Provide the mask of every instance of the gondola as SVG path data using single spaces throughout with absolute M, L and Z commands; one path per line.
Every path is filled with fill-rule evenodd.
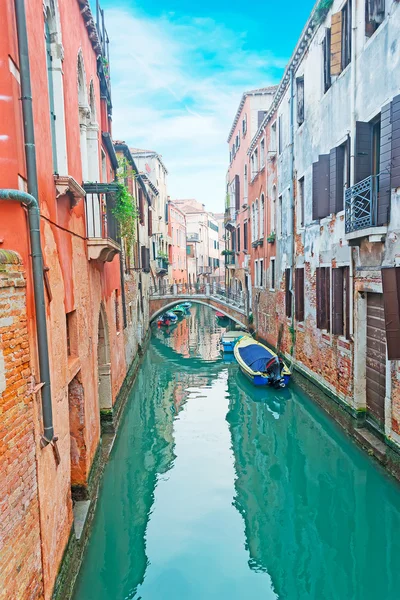
M 276 388 L 283 388 L 289 383 L 291 372 L 285 364 L 277 355 L 274 351 L 248 336 L 241 339 L 236 343 L 234 350 L 234 355 L 243 374 L 256 386 L 266 386 L 270 385 Z

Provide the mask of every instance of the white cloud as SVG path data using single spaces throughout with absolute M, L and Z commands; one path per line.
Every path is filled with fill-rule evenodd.
M 260 53 L 251 53 L 243 49 L 245 35 L 228 30 L 211 19 L 174 20 L 174 14 L 157 19 L 151 19 L 116 9 L 107 11 L 107 26 L 111 43 L 111 75 L 113 95 L 113 135 L 115 139 L 123 139 L 130 145 L 154 150 L 161 154 L 169 172 L 169 192 L 172 197 L 195 197 L 211 210 L 223 210 L 225 191 L 225 175 L 228 165 L 226 139 L 242 93 L 246 89 L 273 84 L 272 69 L 284 67 L 285 61 Z

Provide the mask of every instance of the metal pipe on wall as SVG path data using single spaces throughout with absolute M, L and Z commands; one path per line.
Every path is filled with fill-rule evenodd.
M 15 190 L 3 190 L 0 197 L 1 199 L 21 202 L 27 206 L 28 211 L 31 247 L 37 338 L 40 376 L 43 386 L 41 391 L 44 433 L 42 439 L 42 447 L 54 441 L 54 433 L 52 411 L 51 387 L 44 289 L 43 272 L 43 262 L 40 233 L 40 215 L 38 203 L 38 187 L 32 97 L 30 74 L 29 49 L 28 43 L 25 4 L 25 0 L 15 0 L 15 7 L 21 88 L 21 96 L 23 117 L 24 139 L 27 172 L 28 194 Z

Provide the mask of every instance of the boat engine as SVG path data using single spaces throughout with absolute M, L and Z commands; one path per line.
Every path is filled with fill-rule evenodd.
M 281 362 L 278 357 L 273 357 L 267 362 L 265 369 L 269 379 L 271 385 L 272 385 L 276 388 L 281 388 L 285 387 L 284 379 L 281 374 L 282 367 Z

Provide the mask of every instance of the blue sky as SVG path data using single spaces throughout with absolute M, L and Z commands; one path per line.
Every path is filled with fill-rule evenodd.
M 132 146 L 154 150 L 161 154 L 169 172 L 168 187 L 171 198 L 195 198 L 205 204 L 208 209 L 218 212 L 224 210 L 225 182 L 229 152 L 226 140 L 243 91 L 277 83 L 313 6 L 314 0 L 234 2 L 205 0 L 200 3 L 171 1 L 167 3 L 156 0 L 140 3 L 130 0 L 103 0 L 101 4 L 105 10 L 106 24 L 110 39 L 112 92 L 113 96 L 113 138 L 123 140 Z

